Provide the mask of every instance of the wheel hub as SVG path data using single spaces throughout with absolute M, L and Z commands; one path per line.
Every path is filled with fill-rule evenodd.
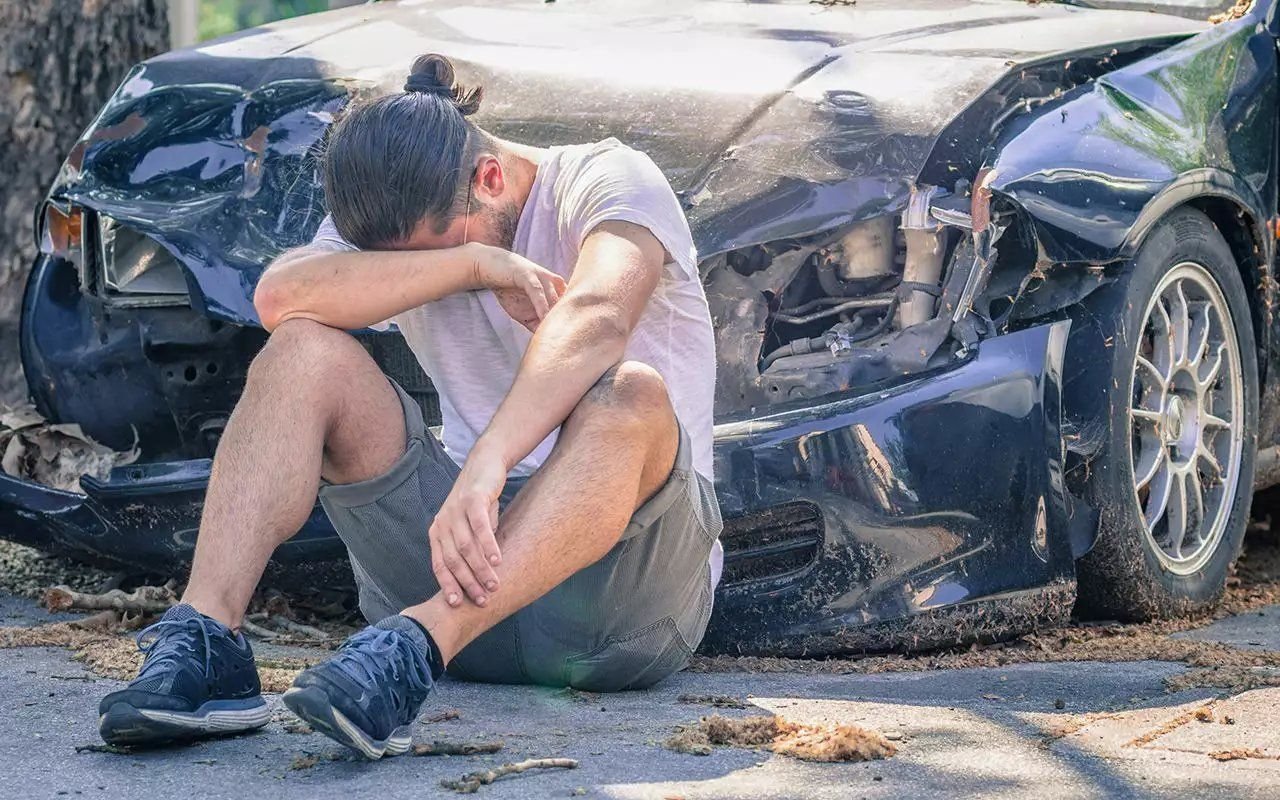
M 1166 443 L 1172 444 L 1177 442 L 1183 437 L 1183 421 L 1184 409 L 1182 400 L 1178 395 L 1172 395 L 1167 403 L 1162 427 Z

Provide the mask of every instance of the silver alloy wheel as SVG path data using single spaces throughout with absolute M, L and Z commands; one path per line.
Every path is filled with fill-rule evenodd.
M 1136 494 L 1147 534 L 1161 563 L 1172 573 L 1186 575 L 1196 572 L 1213 556 L 1229 521 L 1239 473 L 1243 439 L 1243 382 L 1239 351 L 1230 309 L 1212 275 L 1201 265 L 1186 261 L 1173 267 L 1161 280 L 1146 311 L 1133 372 L 1130 419 L 1131 435 L 1130 453 Z

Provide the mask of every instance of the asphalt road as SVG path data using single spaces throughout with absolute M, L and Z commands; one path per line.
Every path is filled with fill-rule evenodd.
M 125 755 L 76 751 L 76 746 L 96 742 L 95 701 L 120 683 L 94 676 L 58 648 L 1 649 L 0 798 L 207 798 L 453 797 L 440 780 L 531 756 L 577 758 L 579 769 L 525 773 L 479 789 L 485 797 L 710 798 L 1087 798 L 1091 797 L 1276 798 L 1280 787 L 1280 688 L 1260 689 L 1225 698 L 1219 690 L 1167 691 L 1164 681 L 1187 667 L 1163 662 L 1075 663 L 874 675 L 682 674 L 648 691 L 595 697 L 546 689 L 443 683 L 423 717 L 452 707 L 459 719 L 419 725 L 417 740 L 503 740 L 504 750 L 488 756 L 401 757 L 374 763 L 360 762 L 319 734 L 288 732 L 289 713 L 273 698 L 278 717 L 261 733 L 186 747 Z M 728 715 L 773 712 L 799 722 L 848 722 L 879 730 L 896 742 L 900 752 L 888 760 L 850 764 L 815 764 L 751 750 L 718 749 L 709 757 L 675 753 L 660 746 L 676 727 L 713 710 L 677 700 L 685 693 L 727 694 L 748 699 L 755 709 L 723 711 Z M 1279 607 L 1182 634 L 1254 649 L 1280 650 Z M 34 624 L 50 618 L 28 601 L 0 596 L 2 624 Z M 1220 762 L 1206 754 L 1239 749 L 1254 751 L 1251 758 Z M 1214 721 L 1199 722 L 1191 712 L 1208 704 Z

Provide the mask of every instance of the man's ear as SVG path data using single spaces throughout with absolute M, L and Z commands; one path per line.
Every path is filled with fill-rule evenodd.
M 475 195 L 483 201 L 491 202 L 502 196 L 505 191 L 505 175 L 502 163 L 497 157 L 489 154 L 481 154 L 477 160 L 473 188 Z

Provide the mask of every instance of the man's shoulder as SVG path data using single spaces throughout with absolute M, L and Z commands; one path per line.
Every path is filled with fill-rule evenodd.
M 651 172 L 653 177 L 661 174 L 651 158 L 645 153 L 613 137 L 597 141 L 553 148 L 553 156 L 557 161 L 557 169 L 560 179 L 572 181 L 591 178 L 610 173 L 622 173 L 634 177 L 636 172 Z

